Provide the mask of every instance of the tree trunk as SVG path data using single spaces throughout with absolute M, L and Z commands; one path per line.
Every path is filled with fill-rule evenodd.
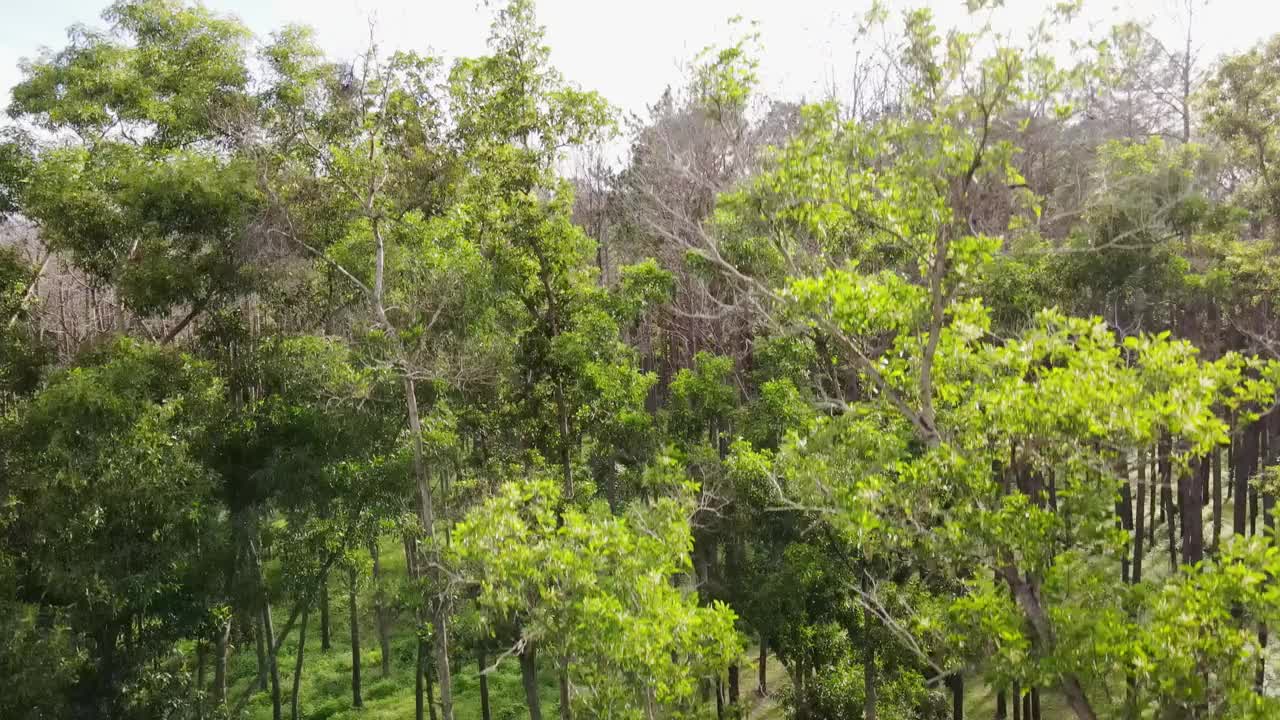
M 486 670 L 486 655 L 484 647 L 482 646 L 478 649 L 477 656 L 481 710 L 481 720 L 491 720 L 491 714 L 488 681 Z
M 266 634 L 262 627 L 262 617 L 260 612 L 257 621 L 253 623 L 257 662 L 256 684 L 259 691 L 266 691 L 269 686 L 269 673 L 267 660 L 266 643 L 264 638 Z
M 426 654 L 425 644 L 421 638 L 418 638 L 416 646 L 415 669 L 415 720 L 424 720 L 425 715 L 423 695 L 424 691 L 424 666 Z
M 536 649 L 530 643 L 519 656 L 522 679 L 530 720 L 541 720 L 540 698 L 538 692 L 536 658 Z
M 1127 533 L 1131 534 L 1133 529 L 1132 491 L 1127 462 L 1124 458 L 1119 462 L 1118 473 L 1121 479 L 1120 490 L 1120 496 L 1117 502 L 1117 524 Z M 1122 582 L 1128 584 L 1130 580 L 1130 567 L 1129 548 L 1125 547 L 1121 560 L 1121 574 Z
M 1159 484 L 1158 461 L 1157 463 L 1158 452 L 1152 451 L 1148 474 L 1150 479 L 1149 488 L 1149 509 L 1147 545 L 1151 549 L 1155 549 L 1155 534 L 1157 525 L 1156 514 L 1158 505 L 1157 498 L 1157 488 Z
M 1146 532 L 1145 502 L 1147 495 L 1147 470 L 1144 451 L 1139 451 L 1137 455 L 1137 478 L 1135 522 L 1133 559 L 1131 575 L 1131 581 L 1135 584 L 1142 582 L 1142 573 L 1145 549 L 1144 544 Z
M 964 686 L 963 675 L 959 672 L 954 672 L 948 679 L 948 683 L 951 690 L 952 702 L 952 720 L 964 720 Z
M 416 395 L 416 386 L 412 376 L 405 376 L 404 389 L 413 448 L 412 463 L 418 494 L 419 519 L 430 541 L 434 539 L 435 522 L 431 488 L 426 471 L 422 438 L 422 430 Z M 436 669 L 439 675 L 441 712 L 444 720 L 453 720 L 452 684 L 448 653 L 448 629 L 447 608 L 440 604 L 432 609 L 435 633 L 434 642 L 436 653 Z
M 729 702 L 734 705 L 738 705 L 740 701 L 739 686 L 739 666 L 737 662 L 733 662 L 728 669 L 728 684 Z
M 195 678 L 195 700 L 197 715 L 198 718 L 204 718 L 204 694 L 206 678 L 206 670 L 207 648 L 206 642 L 202 640 L 197 643 L 196 667 Z
M 1234 470 L 1233 533 L 1244 536 L 1249 519 L 1248 514 L 1248 506 L 1250 494 L 1249 481 L 1254 471 L 1258 450 L 1257 431 L 1251 422 L 1241 430 L 1239 441 L 1234 449 Z
M 1003 689 L 997 692 L 995 715 L 995 720 L 1008 720 L 1008 715 L 1006 693 Z
M 1024 720 L 1034 720 L 1032 704 L 1032 690 L 1024 691 L 1022 698 L 1022 712 Z
M 865 690 L 864 697 L 864 720 L 877 720 L 877 680 L 875 650 L 869 638 L 864 638 L 864 653 L 863 657 Z M 864 618 L 868 615 L 864 608 Z
M 274 645 L 275 641 L 274 630 L 269 603 L 264 598 L 261 609 L 262 617 L 262 627 L 265 637 L 270 677 L 270 690 L 272 705 L 272 714 L 273 720 L 282 720 L 282 703 L 278 663 L 278 655 Z
M 1015 567 L 1004 567 L 999 570 L 1000 576 L 1006 581 L 1018 605 L 1022 610 L 1033 631 L 1034 644 L 1046 651 L 1052 649 L 1056 642 L 1055 635 L 1049 617 L 1040 600 L 1040 589 L 1021 576 Z M 1097 717 L 1075 673 L 1066 672 L 1059 677 L 1059 686 L 1078 720 L 1096 720 Z M 1017 705 L 1017 697 L 1015 692 L 1015 713 Z
M 1032 716 L 1033 720 L 1041 720 L 1041 715 L 1040 692 L 1037 687 L 1033 687 L 1030 694 Z
M 572 720 L 572 713 L 567 658 L 562 657 L 559 664 L 558 673 L 559 699 L 559 714 L 560 720 Z
M 299 705 L 300 685 L 304 664 L 304 655 L 309 611 L 309 607 L 304 606 L 300 621 L 296 655 L 291 695 L 291 720 L 299 720 Z
M 758 681 L 757 692 L 761 697 L 768 696 L 767 677 L 767 638 L 761 633 L 758 658 Z
M 214 679 L 213 698 L 214 704 L 220 707 L 225 706 L 227 693 L 227 667 L 231 626 L 231 620 L 227 619 L 222 624 L 215 638 Z
M 370 551 L 372 562 L 372 577 L 374 585 L 374 610 L 378 633 L 381 656 L 380 670 L 382 679 L 390 677 L 390 658 L 391 654 L 389 621 L 382 584 L 380 554 L 377 540 L 370 542 Z
M 1178 552 L 1177 533 L 1173 495 L 1173 487 L 1170 439 L 1165 434 L 1160 441 L 1158 451 L 1159 455 L 1158 459 L 1160 476 L 1162 511 L 1166 519 L 1169 557 L 1171 574 L 1178 570 Z
M 1210 543 L 1210 552 L 1215 555 L 1217 554 L 1219 540 L 1221 535 L 1223 515 L 1222 453 L 1220 448 L 1216 447 L 1212 452 L 1211 461 L 1212 483 L 1212 535 Z
M 1255 681 L 1255 692 L 1259 695 L 1265 695 L 1266 658 L 1268 641 L 1268 629 L 1266 623 L 1259 623 L 1258 636 L 1260 652 L 1258 657 Z
M 716 714 L 717 720 L 724 720 L 724 694 L 722 684 L 722 679 L 718 673 L 715 679 Z
M 436 705 L 434 695 L 434 683 L 430 667 L 423 667 L 423 677 L 425 684 L 426 703 L 430 720 L 437 720 L 437 716 Z
M 359 708 L 363 707 L 361 683 L 361 658 L 357 590 L 357 571 L 353 565 L 349 570 L 349 603 L 350 637 L 352 667 L 351 676 L 352 703 L 354 707 Z
M 1257 534 L 1257 522 L 1259 503 L 1259 495 L 1255 489 L 1250 488 L 1248 495 L 1249 517 L 1248 525 L 1249 529 L 1249 534 L 1252 536 Z
M 1201 499 L 1209 465 L 1205 458 L 1201 458 L 1189 471 L 1180 471 L 1178 481 L 1180 516 L 1180 522 L 1182 529 L 1182 562 L 1187 565 L 1193 565 L 1203 560 L 1203 504 Z
M 1021 699 L 1022 695 L 1021 688 L 1015 684 L 1012 689 L 1011 698 L 1012 702 L 1011 703 L 1013 710 L 1013 720 L 1023 720 Z
M 330 619 L 330 607 L 328 581 L 327 572 L 321 582 L 320 611 L 321 651 L 329 651 L 331 648 Z

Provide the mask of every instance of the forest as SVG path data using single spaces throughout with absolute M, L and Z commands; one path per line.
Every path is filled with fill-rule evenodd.
M 1194 33 L 1203 0 L 1180 1 L 1185 37 L 1163 38 L 1146 23 L 1118 21 L 1078 39 L 1079 0 L 1057 4 L 1032 27 L 1002 28 L 999 0 L 968 0 L 969 24 L 942 28 L 932 12 L 875 6 L 858 20 L 851 93 L 800 102 L 770 98 L 762 87 L 760 26 L 730 19 L 732 37 L 688 58 L 683 81 L 630 116 L 557 72 L 532 0 L 478 5 L 492 22 L 487 52 L 471 58 L 379 49 L 375 32 L 360 57 L 332 58 L 304 24 L 257 36 L 235 17 L 187 0 L 118 0 L 55 49 L 30 48 L 0 133 L 0 717 L 219 720 L 310 718 L 721 720 L 1260 720 L 1280 717 L 1280 657 L 1268 629 L 1280 624 L 1280 411 L 1280 35 L 1233 55 L 1206 57 Z

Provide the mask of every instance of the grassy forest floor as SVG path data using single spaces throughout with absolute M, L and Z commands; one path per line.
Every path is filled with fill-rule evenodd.
M 336 720 L 355 717 L 364 720 L 401 720 L 413 717 L 415 640 L 412 622 L 406 616 L 392 617 L 390 674 L 383 678 L 371 587 L 362 584 L 357 598 L 360 627 L 364 708 L 352 708 L 349 608 L 346 585 L 341 578 L 331 578 L 331 649 L 322 651 L 318 611 L 312 612 L 307 631 L 304 672 L 300 688 L 299 716 L 311 720 Z M 755 692 L 758 669 L 757 655 L 753 647 L 744 656 L 740 665 L 742 692 L 749 720 L 782 720 L 785 714 L 776 698 L 790 682 L 782 666 L 771 655 L 766 669 L 770 695 L 762 698 Z M 493 720 L 518 720 L 527 716 L 518 664 L 510 658 L 487 675 Z M 479 669 L 474 659 L 467 664 L 458 659 L 454 668 L 455 712 L 457 720 L 480 720 Z M 229 668 L 230 698 L 239 699 L 257 680 L 257 658 L 251 645 L 233 654 Z M 966 700 L 966 717 L 985 720 L 994 717 L 995 691 L 975 679 L 969 679 Z M 1161 523 L 1155 543 L 1144 557 L 1144 576 L 1154 581 L 1169 576 L 1167 531 Z M 284 716 L 289 717 L 289 700 L 297 648 L 296 628 L 282 646 L 278 659 Z M 402 544 L 393 538 L 385 538 L 380 547 L 382 571 L 392 584 L 406 573 Z M 548 668 L 539 674 L 544 717 L 556 717 L 558 697 L 555 674 Z M 1064 700 L 1056 693 L 1042 692 L 1042 720 L 1067 720 L 1071 716 Z M 249 715 L 256 720 L 269 720 L 272 708 L 268 691 L 255 691 L 248 700 Z M 1232 532 L 1228 505 L 1222 537 Z M 1205 534 L 1212 533 L 1211 518 L 1206 507 Z M 276 623 L 280 623 L 287 610 L 276 607 Z M 707 707 L 707 717 L 714 717 L 714 702 Z M 1274 684 L 1275 674 L 1271 670 L 1268 684 Z

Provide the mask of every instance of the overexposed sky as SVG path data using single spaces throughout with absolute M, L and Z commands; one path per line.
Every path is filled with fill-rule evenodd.
M 770 96 L 787 99 L 816 98 L 847 86 L 846 73 L 855 53 L 853 41 L 856 18 L 870 6 L 870 0 L 540 0 L 537 6 L 556 65 L 572 82 L 597 91 L 628 112 L 642 112 L 668 85 L 682 82 L 681 65 L 706 45 L 728 38 L 727 19 L 735 15 L 758 21 L 764 47 L 761 71 L 764 88 Z M 237 16 L 260 36 L 289 23 L 312 25 L 322 46 L 334 57 L 353 57 L 367 46 L 371 19 L 382 48 L 430 50 L 447 58 L 483 53 L 492 11 L 478 0 L 206 0 L 205 4 L 216 11 Z M 36 55 L 41 47 L 64 47 L 67 26 L 78 23 L 102 26 L 100 15 L 109 0 L 0 0 L 0 105 L 8 105 L 9 88 L 20 79 L 18 59 Z M 1223 53 L 1242 49 L 1280 31 L 1280 0 L 1192 0 L 1195 6 L 1194 37 L 1204 63 Z M 1166 42 L 1177 42 L 1183 31 L 1185 0 L 1086 0 L 1080 31 L 1092 27 L 1098 32 L 1123 19 L 1150 19 Z M 1031 27 L 1056 0 L 1009 0 L 995 20 L 1000 27 Z M 890 8 L 932 7 L 942 29 L 959 25 L 965 20 L 964 0 L 888 0 Z

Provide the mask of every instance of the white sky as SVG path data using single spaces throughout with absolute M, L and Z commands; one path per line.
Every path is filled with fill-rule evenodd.
M 706 45 L 727 38 L 727 18 L 736 14 L 759 22 L 764 50 L 761 69 L 764 88 L 771 97 L 794 99 L 824 96 L 833 83 L 838 87 L 853 56 L 854 19 L 868 8 L 871 0 L 539 0 L 538 9 L 556 64 L 569 80 L 599 92 L 626 111 L 641 112 L 669 84 L 680 84 L 681 64 Z M 491 12 L 478 0 L 205 0 L 215 11 L 236 15 L 260 35 L 296 21 L 314 27 L 321 45 L 335 57 L 353 57 L 367 45 L 371 17 L 382 48 L 430 50 L 449 58 L 483 53 Z M 9 90 L 19 79 L 18 60 L 36 54 L 41 46 L 59 48 L 65 44 L 67 26 L 78 22 L 101 26 L 100 13 L 109 0 L 0 0 L 0 105 L 7 105 Z M 1242 49 L 1280 30 L 1280 0 L 1193 0 L 1196 6 L 1194 37 L 1206 61 L 1222 53 Z M 1183 28 L 1178 12 L 1183 0 L 1086 0 L 1083 24 L 1099 30 L 1125 18 L 1154 19 L 1158 34 L 1175 43 Z M 959 25 L 964 19 L 964 0 L 889 0 L 890 8 L 933 7 L 941 29 Z M 999 15 L 1000 26 L 1031 27 L 1054 0 L 1006 0 L 1007 8 Z

